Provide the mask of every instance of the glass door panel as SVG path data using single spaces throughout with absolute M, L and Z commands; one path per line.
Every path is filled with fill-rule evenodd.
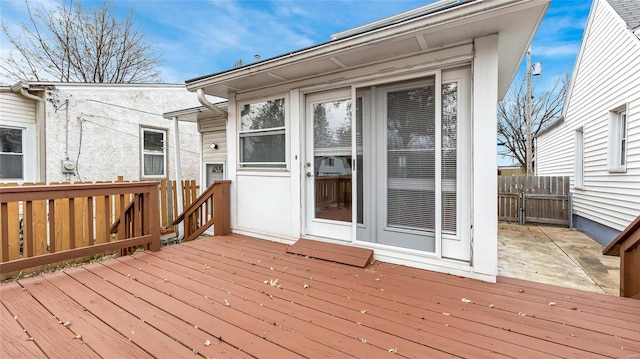
M 345 99 L 313 104 L 313 124 L 314 186 L 315 196 L 314 217 L 318 219 L 346 222 L 350 223 L 352 219 L 352 185 L 351 112 L 351 99 Z

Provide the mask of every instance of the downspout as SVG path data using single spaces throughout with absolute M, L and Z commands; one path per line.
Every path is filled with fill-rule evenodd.
M 27 89 L 21 85 L 20 90 L 21 95 L 27 98 L 34 100 L 38 103 L 38 110 L 35 115 L 43 119 L 37 122 L 36 130 L 39 140 L 36 141 L 38 150 L 37 151 L 37 163 L 36 182 L 46 181 L 46 167 L 42 168 L 42 164 L 47 162 L 44 160 L 46 157 L 46 139 L 44 133 L 44 124 L 46 113 L 44 98 L 29 93 Z
M 183 213 L 183 199 L 182 182 L 181 167 L 180 154 L 179 129 L 179 125 L 178 116 L 173 116 L 174 132 L 175 168 L 176 178 L 177 212 L 179 215 Z M 184 221 L 181 221 L 178 225 L 178 232 L 176 236 L 177 240 L 180 241 L 184 238 Z
M 205 107 L 211 110 L 218 115 L 223 115 L 227 117 L 228 113 L 222 110 L 206 99 L 206 97 L 203 89 L 199 88 L 197 91 L 197 98 L 200 103 Z

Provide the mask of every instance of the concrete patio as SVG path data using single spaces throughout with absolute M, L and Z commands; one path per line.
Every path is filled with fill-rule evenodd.
M 538 225 L 523 225 L 499 222 L 498 273 L 502 276 L 522 279 L 526 280 L 618 296 L 619 292 L 619 258 L 602 255 L 602 246 L 581 232 L 573 229 L 559 227 Z

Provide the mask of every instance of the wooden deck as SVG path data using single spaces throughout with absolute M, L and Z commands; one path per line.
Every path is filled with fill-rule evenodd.
M 158 252 L 146 252 L 7 283 L 0 285 L 0 358 L 122 358 L 145 357 L 172 358 L 198 357 L 221 358 L 231 357 L 248 358 L 343 357 L 380 358 L 393 355 L 418 358 L 460 357 L 477 358 L 521 357 L 526 358 L 572 357 L 577 358 L 637 358 L 640 353 L 640 301 L 504 278 L 493 284 L 384 263 L 359 268 L 286 253 L 286 245 L 236 235 L 206 238 L 167 247 Z

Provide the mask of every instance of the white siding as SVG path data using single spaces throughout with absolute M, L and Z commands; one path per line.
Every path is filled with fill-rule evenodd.
M 201 147 L 203 163 L 222 162 L 226 162 L 227 156 L 226 120 L 227 119 L 212 119 L 202 120 L 198 122 L 199 130 L 202 134 L 202 149 Z M 218 145 L 218 149 L 213 149 L 209 146 L 214 143 Z
M 584 189 L 573 189 L 575 214 L 618 230 L 624 229 L 640 212 L 640 41 L 627 30 L 625 25 L 605 0 L 598 0 L 592 10 L 574 75 L 571 93 L 563 124 L 538 138 L 537 175 L 561 175 L 574 176 L 574 131 L 583 126 L 584 136 Z M 627 169 L 625 173 L 610 173 L 607 167 L 608 149 L 609 111 L 628 104 L 628 138 Z
M 0 120 L 34 124 L 36 123 L 36 102 L 19 94 L 8 91 L 0 91 Z

